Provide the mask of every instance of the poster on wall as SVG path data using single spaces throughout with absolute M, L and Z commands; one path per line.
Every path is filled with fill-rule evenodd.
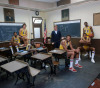
M 14 14 L 14 10 L 12 9 L 4 8 L 4 16 L 5 22 L 15 22 Z
M 65 9 L 61 11 L 62 17 L 62 21 L 66 21 L 69 20 L 69 9 Z

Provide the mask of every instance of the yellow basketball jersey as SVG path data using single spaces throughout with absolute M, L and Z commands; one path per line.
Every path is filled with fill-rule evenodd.
M 26 34 L 27 30 L 22 28 L 21 31 L 20 35 L 22 36 L 26 36 Z
M 91 34 L 91 30 L 89 25 L 88 27 L 84 27 L 84 30 L 88 37 L 89 34 Z
M 65 44 L 67 49 L 70 44 L 70 42 L 66 42 L 68 43 L 65 42 Z M 60 49 L 64 49 L 62 45 L 60 44 L 59 50 Z
M 20 43 L 20 41 L 19 36 L 15 37 L 14 35 L 14 42 L 19 43 Z
M 63 47 L 60 43 L 59 49 L 63 49 Z
M 89 46 L 88 45 L 84 45 L 83 47 L 85 50 L 89 48 Z M 89 36 L 88 35 L 86 39 L 84 37 L 83 40 L 88 40 L 89 40 Z

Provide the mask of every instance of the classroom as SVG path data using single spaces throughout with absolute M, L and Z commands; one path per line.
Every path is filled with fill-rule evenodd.
M 100 88 L 100 48 L 99 46 L 100 42 L 100 0 L 0 0 L 0 88 Z

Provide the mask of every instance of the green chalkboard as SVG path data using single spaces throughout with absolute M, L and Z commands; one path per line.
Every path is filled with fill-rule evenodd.
M 19 31 L 23 24 L 24 23 L 0 23 L 0 41 L 7 41 L 11 40 L 12 37 L 14 32 L 18 32 L 17 33 L 19 36 Z
M 81 20 L 71 20 L 69 21 L 59 22 L 55 22 L 54 25 L 57 25 L 58 30 L 62 32 L 61 33 L 62 37 L 64 37 L 68 35 L 71 35 L 73 37 L 80 37 L 81 30 L 80 32 L 81 28 Z

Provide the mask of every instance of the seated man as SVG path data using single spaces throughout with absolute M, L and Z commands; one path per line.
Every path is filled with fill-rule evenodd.
M 69 70 L 71 70 L 73 72 L 77 72 L 73 67 L 73 60 L 75 56 L 76 58 L 75 67 L 82 68 L 82 66 L 78 64 L 79 59 L 79 55 L 80 49 L 79 48 L 75 49 L 72 47 L 72 45 L 71 40 L 70 42 L 71 36 L 69 34 L 66 38 L 66 40 L 62 40 L 59 48 L 62 49 L 66 50 L 67 52 L 67 56 L 70 57 L 70 63 Z
M 90 56 L 92 64 L 93 63 L 95 63 L 94 57 L 95 55 L 95 48 L 93 47 L 91 47 L 87 44 L 91 43 L 91 40 L 89 36 L 88 37 L 86 33 L 84 33 L 83 36 L 79 42 L 82 43 L 83 43 L 83 45 L 80 49 L 87 51 L 90 51 Z M 92 52 L 92 57 L 91 54 L 91 50 Z
M 19 46 L 20 42 L 20 37 L 16 34 L 18 33 L 14 32 L 14 36 L 12 38 L 11 43 L 13 46 L 17 46 L 15 45 Z
M 24 45 L 26 45 L 28 44 L 27 32 L 26 25 L 27 24 L 23 24 L 22 28 L 19 30 L 19 34 L 22 41 L 23 39 Z

